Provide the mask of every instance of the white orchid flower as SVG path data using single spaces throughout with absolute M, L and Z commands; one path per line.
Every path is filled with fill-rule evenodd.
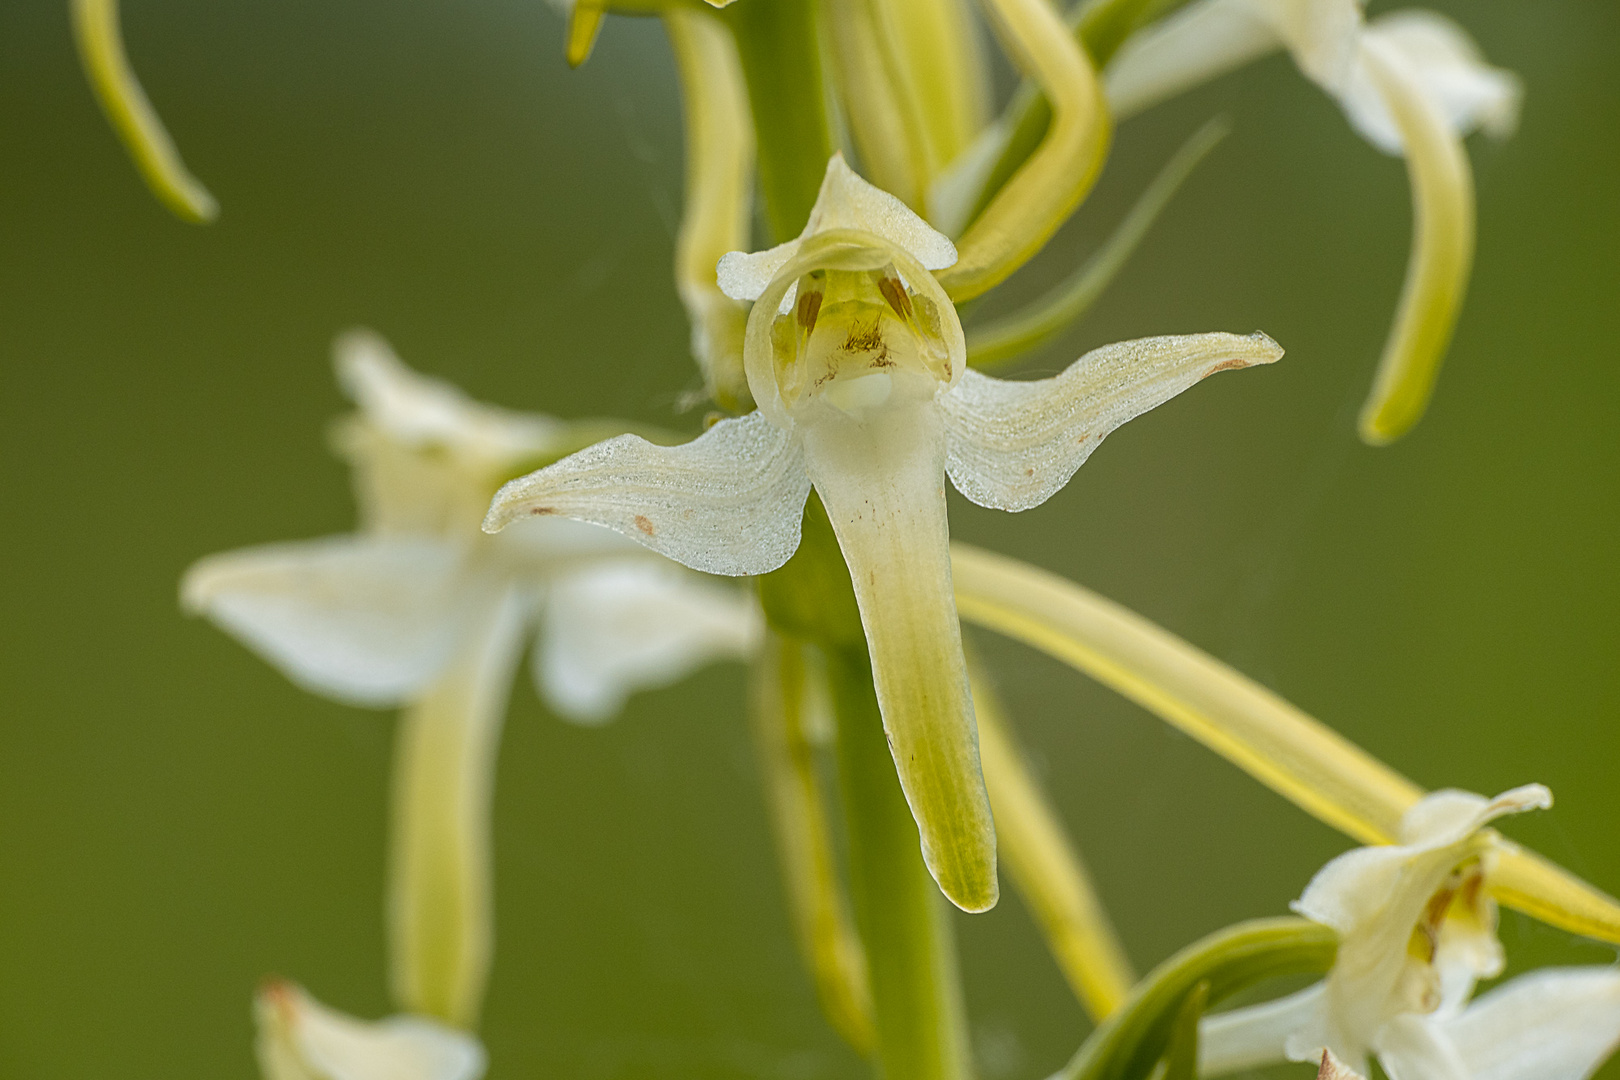
M 1274 361 L 1282 352 L 1268 337 L 1219 334 L 1157 338 L 1108 346 L 1086 355 L 1057 377 L 1033 382 L 1001 382 L 965 368 L 963 334 L 954 308 L 932 274 L 957 258 L 953 244 L 895 198 L 860 179 L 835 154 L 802 236 L 765 252 L 728 254 L 719 265 L 719 284 L 730 297 L 753 301 L 745 341 L 745 372 L 758 412 L 717 423 L 693 442 L 672 449 L 622 435 L 502 487 L 484 525 L 491 532 L 535 516 L 567 516 L 608 526 L 687 566 L 717 574 L 757 575 L 779 568 L 798 547 L 804 503 L 813 486 L 826 506 L 851 573 L 868 641 L 879 703 L 902 785 L 920 829 L 924 859 L 946 895 L 966 910 L 984 910 L 996 902 L 994 830 L 980 772 L 975 725 L 952 592 L 944 479 L 977 504 L 1015 511 L 1037 506 L 1059 490 L 1108 432 L 1217 371 Z
M 472 401 L 447 384 L 412 373 L 377 336 L 358 332 L 338 342 L 339 379 L 361 408 L 338 432 L 338 446 L 354 467 L 363 526 L 356 534 L 245 549 L 203 559 L 188 571 L 181 590 L 186 609 L 206 615 L 312 692 L 357 705 L 408 707 L 397 755 L 390 905 L 396 997 L 408 1008 L 470 1027 L 476 1017 L 490 959 L 488 818 L 496 748 L 512 675 L 531 627 L 539 625 L 532 668 L 539 691 L 559 714 L 591 723 L 612 716 L 632 690 L 673 682 L 707 660 L 750 654 L 760 630 L 754 602 L 732 587 L 703 580 L 607 530 L 560 519 L 531 521 L 499 538 L 480 534 L 477 525 L 497 484 L 523 468 L 582 444 L 581 432 L 551 418 L 511 413 Z
M 1302 72 L 1340 102 L 1355 129 L 1383 152 L 1406 156 L 1414 195 L 1414 235 L 1405 288 L 1361 422 L 1362 438 L 1373 444 L 1387 443 L 1405 433 L 1423 415 L 1449 341 L 1470 271 L 1474 240 L 1473 183 L 1462 137 L 1479 128 L 1498 138 L 1510 135 L 1516 124 L 1523 87 L 1515 74 L 1488 65 L 1464 30 L 1441 15 L 1426 10 L 1402 10 L 1364 22 L 1361 0 L 1200 0 L 1130 39 L 1108 69 L 1105 89 L 1117 117 L 1126 116 L 1274 50 L 1287 47 Z
M 258 1031 L 256 1048 L 263 1080 L 478 1080 L 486 1070 L 486 1053 L 477 1038 L 418 1016 L 397 1016 L 377 1022 L 363 1022 L 320 1004 L 299 986 L 276 980 L 263 988 L 254 1002 Z
M 1620 970 L 1609 968 L 1546 970 L 1514 979 L 1469 1005 L 1476 981 L 1501 974 L 1504 956 L 1496 935 L 1496 908 L 1486 889 L 1496 855 L 1511 845 L 1486 825 L 1499 816 L 1550 806 L 1552 797 L 1542 785 L 1527 785 L 1489 800 L 1469 793 L 1442 790 L 1426 797 L 1406 814 L 1399 844 L 1357 849 L 1332 860 L 1309 884 L 1294 910 L 1337 930 L 1342 938 L 1334 966 L 1322 982 L 1281 1000 L 1208 1017 L 1201 1026 L 1200 1073 L 1214 1075 L 1284 1060 L 1320 1061 L 1325 1050 L 1363 1076 L 1373 1055 L 1393 1080 L 1584 1080 L 1620 1042 Z

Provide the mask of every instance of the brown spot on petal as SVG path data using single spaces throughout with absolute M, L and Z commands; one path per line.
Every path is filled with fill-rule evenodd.
M 633 519 L 634 526 L 646 535 L 650 537 L 655 535 L 655 527 L 649 518 L 644 515 L 637 514 Z
M 557 514 L 557 509 L 547 506 L 537 506 L 530 508 L 529 513 L 533 516 L 539 516 Z
M 1250 360 L 1243 358 L 1234 358 L 1213 366 L 1204 373 L 1205 378 L 1222 371 L 1241 369 L 1252 365 Z

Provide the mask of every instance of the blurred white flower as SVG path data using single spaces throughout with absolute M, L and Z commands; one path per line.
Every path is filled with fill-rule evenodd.
M 1584 1080 L 1611 1053 L 1620 1037 L 1620 970 L 1613 968 L 1548 969 L 1514 979 L 1470 1004 L 1476 981 L 1501 974 L 1504 956 L 1496 935 L 1496 907 L 1486 891 L 1495 856 L 1508 843 L 1486 825 L 1498 816 L 1551 806 L 1551 796 L 1542 785 L 1527 785 L 1489 800 L 1469 793 L 1442 790 L 1424 798 L 1403 819 L 1401 844 L 1357 849 L 1335 859 L 1319 872 L 1293 907 L 1297 912 L 1337 930 L 1342 938 L 1334 965 L 1325 980 L 1287 998 L 1206 1018 L 1200 1034 L 1200 1073 L 1213 1075 L 1283 1060 L 1320 1061 L 1325 1050 L 1362 1075 L 1372 1055 L 1393 1080 Z
M 420 1017 L 398 1016 L 375 1022 L 360 1021 L 324 1006 L 297 985 L 275 980 L 262 989 L 254 1002 L 258 1031 L 256 1048 L 263 1080 L 478 1080 L 486 1070 L 486 1052 L 475 1037 Z
M 1301 71 L 1339 101 L 1355 129 L 1383 152 L 1406 156 L 1414 200 L 1414 233 L 1405 289 L 1359 426 L 1365 442 L 1384 444 L 1409 431 L 1425 410 L 1449 342 L 1471 268 L 1475 230 L 1473 180 L 1461 137 L 1479 128 L 1498 139 L 1511 134 L 1517 122 L 1523 87 L 1515 74 L 1487 64 L 1465 30 L 1443 16 L 1426 10 L 1401 10 L 1364 22 L 1360 0 L 1200 0 L 1130 38 L 1108 70 L 1106 84 L 1110 104 L 1117 116 L 1124 117 L 1281 47 L 1288 49 Z
M 944 477 L 975 503 L 1015 511 L 1039 505 L 1061 488 L 1109 432 L 1217 371 L 1275 361 L 1282 351 L 1267 337 L 1214 334 L 1149 339 L 1096 349 L 1054 379 L 1006 382 L 966 369 L 963 334 L 953 305 L 932 274 L 957 260 L 954 245 L 894 197 L 862 180 L 835 154 L 802 236 L 764 252 L 728 254 L 719 264 L 719 283 L 728 296 L 753 302 L 744 347 L 746 374 L 758 412 L 719 423 L 684 447 L 663 447 L 622 435 L 506 485 L 497 495 L 485 526 L 492 531 L 559 514 L 608 526 L 690 567 L 724 575 L 762 574 L 780 567 L 797 549 L 805 501 L 813 485 L 825 505 L 853 579 L 872 660 L 875 687 L 902 786 L 918 823 L 925 860 L 945 894 L 965 910 L 987 909 L 997 901 L 994 830 L 980 772 L 974 720 L 952 592 Z
M 409 706 L 396 762 L 394 850 L 390 896 L 396 995 L 410 1009 L 470 1026 L 476 1017 L 490 957 L 488 818 L 495 754 L 511 679 L 529 630 L 539 623 L 532 669 L 540 692 L 559 714 L 580 722 L 610 718 L 633 690 L 672 682 L 709 660 L 750 655 L 760 630 L 755 603 L 737 588 L 697 576 L 602 528 L 558 518 L 531 520 L 497 538 L 483 535 L 477 525 L 498 483 L 598 436 L 550 418 L 512 413 L 471 401 L 453 387 L 407 370 L 377 336 L 359 331 L 338 341 L 339 380 L 361 408 L 338 428 L 337 446 L 353 467 L 363 527 L 355 534 L 252 548 L 204 558 L 189 570 L 182 585 L 183 604 L 235 635 L 306 689 L 338 700 L 370 706 Z

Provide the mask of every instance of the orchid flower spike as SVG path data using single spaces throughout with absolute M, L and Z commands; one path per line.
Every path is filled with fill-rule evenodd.
M 1453 790 L 1431 793 L 1406 813 L 1399 844 L 1356 849 L 1333 860 L 1317 874 L 1294 907 L 1297 912 L 1337 930 L 1342 939 L 1334 966 L 1322 982 L 1280 1000 L 1209 1017 L 1201 1024 L 1200 1073 L 1214 1075 L 1284 1060 L 1318 1061 L 1326 1051 L 1363 1076 L 1373 1055 L 1394 1080 L 1585 1080 L 1620 1042 L 1620 970 L 1610 967 L 1547 970 L 1518 977 L 1469 1004 L 1476 982 L 1502 973 L 1503 953 L 1496 936 L 1496 908 L 1487 891 L 1496 855 L 1511 846 L 1487 825 L 1500 816 L 1551 806 L 1551 795 L 1542 785 L 1526 785 L 1492 799 Z
M 532 668 L 538 691 L 559 715 L 584 723 L 609 719 L 633 690 L 672 682 L 709 660 L 750 654 L 761 630 L 755 603 L 738 589 L 699 578 L 606 530 L 564 520 L 532 521 L 499 538 L 483 536 L 477 525 L 497 484 L 536 461 L 552 460 L 596 435 L 547 417 L 513 413 L 471 401 L 452 386 L 409 371 L 377 335 L 359 331 L 339 339 L 338 378 L 360 407 L 337 431 L 337 447 L 353 464 L 364 526 L 355 534 L 251 548 L 204 558 L 187 572 L 182 587 L 183 604 L 242 640 L 305 689 L 340 701 L 376 707 L 407 706 L 396 766 L 391 895 L 395 994 L 405 1008 L 470 1027 L 476 1017 L 488 969 L 491 931 L 488 820 L 496 747 L 510 683 L 529 629 L 539 623 Z
M 1470 271 L 1474 239 L 1473 183 L 1461 138 L 1477 128 L 1502 139 L 1515 128 L 1523 89 L 1515 74 L 1488 65 L 1464 30 L 1441 15 L 1423 10 L 1396 11 L 1365 23 L 1360 0 L 1201 0 L 1130 39 L 1109 69 L 1105 86 L 1116 116 L 1124 117 L 1278 48 L 1287 47 L 1302 72 L 1340 102 L 1355 129 L 1380 150 L 1407 158 L 1414 198 L 1414 235 L 1405 288 L 1361 422 L 1362 438 L 1373 445 L 1390 442 L 1410 429 L 1424 412 L 1452 332 Z
M 933 274 L 956 261 L 953 244 L 895 198 L 859 178 L 835 154 L 802 236 L 765 252 L 728 254 L 719 265 L 719 282 L 729 296 L 753 302 L 745 339 L 745 369 L 758 412 L 718 423 L 684 447 L 660 447 L 623 435 L 508 484 L 497 494 L 484 527 L 493 532 L 530 517 L 566 516 L 609 526 L 688 566 L 716 574 L 757 575 L 779 568 L 797 548 L 804 505 L 812 485 L 825 505 L 851 573 L 871 656 L 876 693 L 903 788 L 920 830 L 924 860 L 945 894 L 965 910 L 985 910 L 997 901 L 993 826 L 980 772 L 975 722 L 952 592 L 944 477 L 977 504 L 1013 511 L 1037 506 L 1059 490 L 1110 431 L 1217 371 L 1275 361 L 1282 351 L 1265 335 L 1212 334 L 1148 339 L 1097 349 L 1054 378 L 1030 382 L 1000 381 L 966 369 L 961 323 Z
M 256 997 L 255 1009 L 258 1031 L 256 1048 L 263 1080 L 478 1080 L 486 1070 L 486 1054 L 477 1038 L 418 1016 L 397 1016 L 378 1022 L 363 1022 L 322 1005 L 300 987 L 280 980 L 267 984 Z

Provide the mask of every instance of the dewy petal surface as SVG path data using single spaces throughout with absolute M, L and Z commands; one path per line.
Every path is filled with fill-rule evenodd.
M 722 291 L 736 300 L 757 300 L 781 268 L 794 256 L 803 240 L 819 232 L 835 229 L 849 229 L 871 234 L 905 251 L 931 272 L 955 264 L 958 252 L 950 240 L 905 205 L 901 200 L 867 182 L 847 166 L 841 154 L 834 154 L 828 164 L 818 198 L 800 237 L 758 253 L 730 252 L 719 261 L 718 278 Z
M 375 706 L 398 705 L 430 682 L 447 661 L 465 617 L 465 597 L 462 591 L 462 554 L 456 546 L 424 538 L 339 537 L 261 546 L 207 557 L 190 567 L 182 582 L 182 604 L 190 613 L 203 614 L 271 662 L 302 688 L 351 703 Z
M 670 684 L 714 659 L 747 657 L 759 642 L 763 621 L 753 599 L 733 586 L 705 580 L 668 563 L 643 560 L 600 565 L 558 579 L 549 590 L 533 666 L 540 694 L 557 713 L 576 722 L 597 723 L 611 719 L 633 691 Z
M 874 685 L 901 785 L 919 827 L 925 863 L 947 897 L 967 911 L 983 911 L 996 903 L 995 834 L 981 772 L 974 715 L 952 591 L 944 485 L 944 438 L 927 375 L 912 377 L 926 386 L 911 400 L 874 409 L 861 417 L 828 415 L 804 427 L 805 459 L 849 567 L 871 656 Z M 895 399 L 907 397 L 902 375 L 895 375 Z
M 492 533 L 525 516 L 560 515 L 609 527 L 682 564 L 705 572 L 734 576 L 766 573 L 782 565 L 797 548 L 804 504 L 811 486 L 793 437 L 756 412 L 738 419 L 722 420 L 693 441 L 676 447 L 658 446 L 636 436 L 625 435 L 600 443 L 500 488 L 483 525 Z
M 486 1056 L 478 1040 L 469 1035 L 418 1017 L 400 1016 L 377 1022 L 363 1022 L 324 1006 L 294 984 L 276 981 L 263 988 L 254 1004 L 258 1026 L 257 1051 L 264 1080 L 477 1080 L 486 1068 Z
M 1620 970 L 1610 967 L 1545 969 L 1513 979 L 1476 1000 L 1463 1014 L 1441 1024 L 1466 1065 L 1468 1080 L 1586 1080 L 1620 1043 Z
M 1034 381 L 1002 381 L 969 369 L 955 389 L 939 398 L 947 429 L 947 470 L 957 489 L 976 504 L 1015 512 L 1037 506 L 1063 487 L 1104 437 L 1125 422 L 1161 404 L 1215 372 L 1274 362 L 1283 352 L 1267 335 L 1210 334 L 1152 338 L 1104 346 L 1085 355 L 1056 377 Z

